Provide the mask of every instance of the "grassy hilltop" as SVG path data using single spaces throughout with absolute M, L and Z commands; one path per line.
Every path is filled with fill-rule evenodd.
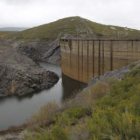
M 43 25 L 26 30 L 16 34 L 17 37 L 21 39 L 25 39 L 46 38 L 55 38 L 63 36 L 66 34 L 79 34 L 77 35 L 83 34 L 89 37 L 105 37 L 118 38 L 118 36 L 123 37 L 136 38 L 140 37 L 140 31 L 127 28 L 120 27 L 108 25 L 105 25 L 93 22 L 89 20 L 79 17 L 69 17 L 67 18 L 61 19 L 54 22 Z

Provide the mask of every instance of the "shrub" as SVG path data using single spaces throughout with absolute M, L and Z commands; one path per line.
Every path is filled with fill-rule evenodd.
M 79 119 L 87 115 L 90 110 L 89 108 L 75 107 L 76 108 L 72 108 L 63 112 L 63 113 L 58 115 L 56 118 L 57 125 L 58 124 L 60 124 L 58 125 L 62 127 L 66 126 L 76 124 L 78 120 Z
M 98 82 L 93 86 L 91 87 L 90 92 L 90 99 L 93 100 L 94 99 L 98 99 L 102 97 L 108 93 L 109 91 L 108 92 L 109 88 L 109 84 L 108 84 L 104 82 L 100 81 Z
M 30 127 L 31 128 L 33 129 L 34 128 L 42 127 L 46 125 L 46 123 L 53 120 L 55 118 L 53 118 L 55 113 L 59 108 L 59 107 L 56 103 L 52 102 L 51 102 L 49 103 L 48 103 L 41 108 L 39 112 L 32 117 L 29 121 Z
M 50 129 L 52 130 L 44 130 L 39 132 L 27 133 L 24 135 L 24 139 L 29 140 L 69 140 L 68 133 L 67 129 L 61 128 L 59 126 L 55 126 Z

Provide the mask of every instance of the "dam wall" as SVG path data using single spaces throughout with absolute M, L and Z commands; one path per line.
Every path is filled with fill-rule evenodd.
M 62 39 L 60 40 L 61 52 L 61 58 L 62 70 L 63 74 L 71 78 L 79 81 L 84 83 L 88 83 L 94 76 L 98 76 L 102 75 L 107 72 L 110 71 L 120 68 L 140 59 L 140 40 L 105 40 L 81 39 Z

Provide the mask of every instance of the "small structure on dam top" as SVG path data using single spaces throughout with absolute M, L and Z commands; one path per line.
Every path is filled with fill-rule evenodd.
M 62 70 L 63 74 L 73 79 L 80 81 L 84 83 L 88 83 L 94 76 L 97 76 L 102 75 L 108 71 L 112 71 L 112 70 L 120 68 L 140 59 L 140 40 L 128 39 L 90 39 L 72 38 L 66 39 L 68 38 L 61 38 L 60 41 L 61 50 Z

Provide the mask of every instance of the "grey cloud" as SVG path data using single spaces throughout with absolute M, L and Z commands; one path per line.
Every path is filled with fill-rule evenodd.
M 5 4 L 9 4 L 12 5 L 10 4 L 14 5 L 27 4 L 31 2 L 33 0 L 3 0 L 3 2 L 7 3 Z
M 25 26 L 30 27 L 51 22 L 58 19 L 70 16 L 81 16 L 85 18 L 87 18 L 93 21 L 105 24 L 110 24 L 127 27 L 140 29 L 140 18 L 139 20 L 138 15 L 140 12 L 140 1 L 138 0 L 0 0 L 0 17 L 1 21 L 0 23 L 0 27 L 9 26 Z

